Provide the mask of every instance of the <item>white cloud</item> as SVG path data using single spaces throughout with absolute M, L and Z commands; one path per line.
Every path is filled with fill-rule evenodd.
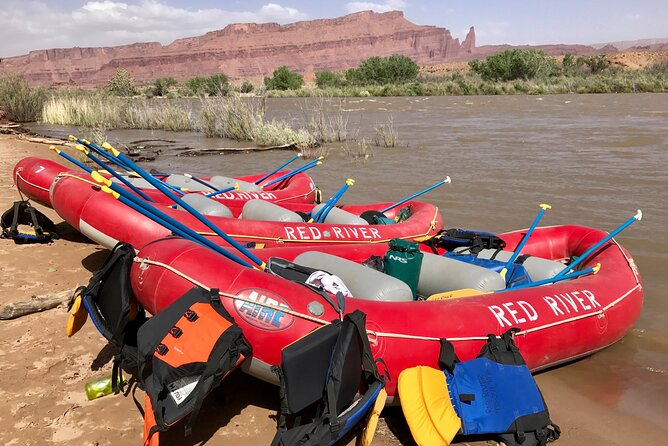
M 169 5 L 167 0 L 115 1 L 111 0 L 89 1 L 76 9 L 67 12 L 47 1 L 10 0 L 0 10 L 0 57 L 24 54 L 32 50 L 59 47 L 82 47 L 109 46 L 139 42 L 156 41 L 166 44 L 178 38 L 200 35 L 206 32 L 223 28 L 230 23 L 249 22 L 262 23 L 271 22 L 286 23 L 307 19 L 306 15 L 299 10 L 274 3 L 268 3 L 253 11 L 228 11 L 220 8 L 200 9 L 186 9 Z
M 346 9 L 348 13 L 351 13 L 368 10 L 372 10 L 376 12 L 385 12 L 397 10 L 403 10 L 406 6 L 406 2 L 402 0 L 387 0 L 383 3 L 365 2 L 350 2 L 346 4 Z

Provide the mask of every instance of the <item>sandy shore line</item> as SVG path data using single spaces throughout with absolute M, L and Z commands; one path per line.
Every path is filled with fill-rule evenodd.
M 143 422 L 131 396 L 110 396 L 87 402 L 83 389 L 85 382 L 110 374 L 111 357 L 103 339 L 89 322 L 73 339 L 65 336 L 66 309 L 58 308 L 10 321 L 0 321 L 0 421 L 4 427 L 0 431 L 0 444 L 12 445 L 65 444 L 98 445 L 141 444 Z M 628 415 L 598 389 L 582 392 L 582 386 L 572 385 L 582 367 L 577 364 L 540 374 L 537 378 L 554 421 L 562 427 L 562 438 L 556 443 L 564 446 L 587 445 L 664 445 L 668 429 Z M 100 266 L 107 252 L 74 231 L 53 210 L 39 208 L 57 223 L 63 237 L 50 245 L 17 245 L 9 240 L 0 240 L 0 267 L 4 276 L 0 286 L 0 304 L 28 299 L 31 295 L 57 292 L 87 283 L 91 273 Z M 278 392 L 276 388 L 235 371 L 224 383 L 221 390 L 206 402 L 191 437 L 184 439 L 178 428 L 164 438 L 164 444 L 191 445 L 206 440 L 209 445 L 235 444 L 240 445 L 269 444 L 275 432 Z M 4 211 L 19 197 L 11 178 L 14 164 L 23 157 L 34 156 L 56 159 L 45 145 L 23 141 L 14 136 L 0 135 L 0 211 Z M 384 410 L 373 445 L 413 444 L 398 408 Z M 139 391 L 136 398 L 143 402 L 143 394 Z M 460 444 L 491 444 L 485 442 L 467 443 Z

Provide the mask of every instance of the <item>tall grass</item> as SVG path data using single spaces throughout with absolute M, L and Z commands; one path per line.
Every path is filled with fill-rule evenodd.
M 25 122 L 36 121 L 40 119 L 44 102 L 47 97 L 46 91 L 42 88 L 30 87 L 21 76 L 13 76 L 0 76 L 0 109 L 3 109 L 7 117 L 12 120 L 18 122 Z
M 294 129 L 285 122 L 274 120 L 267 122 L 264 117 L 265 109 L 265 104 L 264 100 L 232 96 L 209 98 L 203 101 L 197 128 L 208 136 L 216 136 L 229 138 L 241 141 L 252 141 L 261 146 L 270 146 L 288 144 L 294 144 L 302 150 L 317 147 L 319 142 L 316 136 L 306 129 Z

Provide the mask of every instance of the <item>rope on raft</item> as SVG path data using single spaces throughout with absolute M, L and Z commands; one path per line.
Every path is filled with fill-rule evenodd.
M 520 331 L 515 333 L 515 336 L 527 334 L 578 320 L 596 316 L 599 317 L 607 311 L 618 304 L 636 290 L 641 288 L 641 284 L 637 284 L 621 296 L 610 303 L 601 309 L 594 312 L 535 327 Z M 289 309 L 255 301 L 239 296 L 225 292 L 219 291 L 219 295 L 231 299 L 254 304 L 295 316 L 322 325 L 329 325 L 331 322 Z M 143 258 L 135 257 L 134 262 L 144 265 L 151 265 L 163 268 L 192 283 L 208 291 L 212 290 L 202 283 L 171 266 L 164 263 L 153 260 Z M 394 338 L 440 342 L 441 338 L 437 337 L 413 335 L 401 333 L 378 332 L 367 329 L 367 333 L 375 337 Z M 446 338 L 450 342 L 466 341 L 483 341 L 487 340 L 487 336 L 472 336 L 468 337 L 458 337 Z

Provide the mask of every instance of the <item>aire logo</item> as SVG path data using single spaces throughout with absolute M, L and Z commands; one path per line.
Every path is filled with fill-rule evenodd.
M 245 300 L 235 300 L 235 307 L 236 311 L 242 319 L 251 325 L 260 329 L 270 331 L 280 331 L 286 329 L 291 326 L 294 321 L 294 317 L 282 310 L 290 310 L 291 308 L 285 299 L 267 290 L 259 289 L 244 289 L 236 294 Z

